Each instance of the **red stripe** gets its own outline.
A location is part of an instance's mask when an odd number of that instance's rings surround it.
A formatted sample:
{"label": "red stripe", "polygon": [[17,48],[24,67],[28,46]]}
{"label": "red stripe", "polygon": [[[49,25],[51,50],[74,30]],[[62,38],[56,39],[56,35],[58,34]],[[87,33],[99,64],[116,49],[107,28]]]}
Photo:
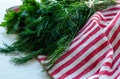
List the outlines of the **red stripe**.
{"label": "red stripe", "polygon": [[111,49],[106,52],[93,63],[86,69],[81,73],[79,74],[75,77],[72,79],[78,79],[84,75],[89,72],[94,68],[95,68],[95,66],[100,62],[98,61],[102,61],[108,53],[109,52],[111,51]]}
{"label": "red stripe", "polygon": [[[90,62],[88,61],[92,58],[90,57],[93,57],[101,51],[101,49],[105,48],[108,44],[107,40],[106,42],[101,45],[96,49],[92,52],[84,59],[73,68],[62,75],[63,78],[64,76],[64,78],[73,73],[75,72],[73,71],[76,71],[83,66],[88,62]],[[79,53],[83,53],[85,52],[81,52]],[[75,55],[77,56],[79,55]],[[78,79],[77,77],[76,79]],[[96,51],[97,51],[97,52],[96,53]],[[78,58],[79,57],[77,57],[77,58]],[[100,59],[100,61],[101,61],[101,60]],[[61,79],[61,78],[60,77],[60,79]]]}
{"label": "red stripe", "polygon": [[111,64],[113,63],[107,62],[106,62],[102,65],[105,66],[111,67]]}
{"label": "red stripe", "polygon": [[114,18],[106,18],[107,21],[110,21]]}
{"label": "red stripe", "polygon": [[100,79],[97,77],[95,78],[93,79]]}

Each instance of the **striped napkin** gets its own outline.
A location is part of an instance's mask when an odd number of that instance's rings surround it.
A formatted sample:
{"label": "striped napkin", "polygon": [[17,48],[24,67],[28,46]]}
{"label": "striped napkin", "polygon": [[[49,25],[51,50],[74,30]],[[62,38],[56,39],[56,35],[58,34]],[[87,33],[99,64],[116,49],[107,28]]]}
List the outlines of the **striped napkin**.
{"label": "striped napkin", "polygon": [[[67,52],[64,53],[56,62],[52,69],[48,71],[48,72],[52,78],[57,79],[120,79],[120,5],[116,5],[101,11],[96,12],[88,21],[84,27],[79,31],[77,35],[73,40]],[[38,59],[43,61],[44,63],[45,56],[39,56]]]}

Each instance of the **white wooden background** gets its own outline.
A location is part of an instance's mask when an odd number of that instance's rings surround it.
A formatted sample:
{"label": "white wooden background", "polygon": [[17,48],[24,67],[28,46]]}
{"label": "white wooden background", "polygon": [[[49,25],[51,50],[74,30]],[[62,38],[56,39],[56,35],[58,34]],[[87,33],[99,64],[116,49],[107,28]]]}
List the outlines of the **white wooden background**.
{"label": "white wooden background", "polygon": [[[29,62],[23,65],[14,65],[14,64],[10,62],[10,60],[12,56],[8,55],[0,54],[0,79],[50,79],[46,74],[46,73],[41,70],[43,70],[41,64],[36,60],[32,60]],[[3,19],[5,12],[6,9],[11,7],[14,6],[19,5],[21,4],[21,0],[0,0],[0,22],[4,21],[3,20]],[[0,47],[4,47],[3,44],[4,43],[8,44],[12,44],[15,40],[15,37],[17,36],[13,35],[7,35],[6,32],[5,28],[1,27],[0,28]]]}

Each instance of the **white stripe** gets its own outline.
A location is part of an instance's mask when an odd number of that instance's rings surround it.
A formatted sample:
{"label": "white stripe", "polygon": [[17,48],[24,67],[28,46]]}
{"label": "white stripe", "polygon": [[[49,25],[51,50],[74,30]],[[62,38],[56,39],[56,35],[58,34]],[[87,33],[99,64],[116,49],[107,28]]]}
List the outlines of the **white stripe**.
{"label": "white stripe", "polygon": [[99,75],[94,75],[86,79],[93,79],[97,77],[98,79]]}

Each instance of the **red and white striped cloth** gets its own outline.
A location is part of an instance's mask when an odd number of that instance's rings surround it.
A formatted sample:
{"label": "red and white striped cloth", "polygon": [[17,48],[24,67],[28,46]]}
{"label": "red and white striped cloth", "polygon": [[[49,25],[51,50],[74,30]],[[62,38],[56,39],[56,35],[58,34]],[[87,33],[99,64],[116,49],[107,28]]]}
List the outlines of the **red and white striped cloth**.
{"label": "red and white striped cloth", "polygon": [[47,72],[51,75],[49,76],[53,77],[55,79],[120,79],[120,5],[116,5],[101,11],[96,12],[88,21],[86,25],[80,30],[78,34],[72,42],[67,52],[64,53],[57,61],[53,68]]}

